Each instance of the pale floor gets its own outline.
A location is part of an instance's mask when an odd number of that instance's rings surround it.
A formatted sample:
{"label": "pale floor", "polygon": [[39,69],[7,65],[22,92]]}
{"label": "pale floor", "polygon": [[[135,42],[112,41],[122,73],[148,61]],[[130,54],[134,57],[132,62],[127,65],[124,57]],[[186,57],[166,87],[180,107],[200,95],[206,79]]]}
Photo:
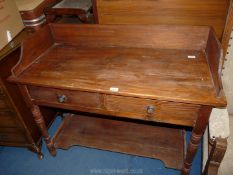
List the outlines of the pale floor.
{"label": "pale floor", "polygon": [[230,118],[230,137],[228,139],[228,147],[224,158],[222,163],[221,164],[219,171],[219,175],[233,175],[233,115],[231,115]]}

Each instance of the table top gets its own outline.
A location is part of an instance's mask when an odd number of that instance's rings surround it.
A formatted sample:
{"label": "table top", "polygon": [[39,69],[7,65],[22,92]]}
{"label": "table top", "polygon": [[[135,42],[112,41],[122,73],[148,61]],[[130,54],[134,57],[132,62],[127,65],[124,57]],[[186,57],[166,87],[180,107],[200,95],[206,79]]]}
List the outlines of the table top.
{"label": "table top", "polygon": [[[145,97],[163,100],[188,101],[198,102],[200,101],[208,103],[211,100],[215,100],[215,91],[214,87],[204,53],[195,51],[166,50],[123,48],[80,48],[63,45],[55,45],[49,52],[42,56],[40,60],[34,64],[25,72],[21,75],[21,79],[25,82],[36,85],[73,89],[111,93],[115,87],[116,94],[128,94],[135,96]],[[188,58],[189,55],[193,55],[197,58]]]}
{"label": "table top", "polygon": [[[17,77],[11,77],[11,80],[19,83],[64,89],[90,91],[103,93],[154,99],[206,105],[220,106],[224,106],[226,102],[224,95],[217,97],[215,86],[205,50],[165,48],[141,47],[109,47],[77,46],[66,43],[59,43],[55,42],[48,50],[42,54],[25,70]],[[101,34],[105,34],[102,30]]]}

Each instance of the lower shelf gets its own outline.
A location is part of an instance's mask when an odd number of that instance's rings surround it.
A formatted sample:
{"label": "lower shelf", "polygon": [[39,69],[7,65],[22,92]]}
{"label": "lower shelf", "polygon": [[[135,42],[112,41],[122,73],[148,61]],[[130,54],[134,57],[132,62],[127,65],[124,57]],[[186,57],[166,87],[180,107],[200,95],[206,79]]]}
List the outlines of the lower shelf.
{"label": "lower shelf", "polygon": [[184,133],[181,129],[168,128],[123,121],[93,117],[70,114],[64,118],[62,123],[54,137],[55,146],[56,148],[67,149],[72,146],[77,145],[94,148],[123,153],[146,157],[159,159],[163,161],[166,167],[177,169],[181,169],[183,164],[184,152]]}

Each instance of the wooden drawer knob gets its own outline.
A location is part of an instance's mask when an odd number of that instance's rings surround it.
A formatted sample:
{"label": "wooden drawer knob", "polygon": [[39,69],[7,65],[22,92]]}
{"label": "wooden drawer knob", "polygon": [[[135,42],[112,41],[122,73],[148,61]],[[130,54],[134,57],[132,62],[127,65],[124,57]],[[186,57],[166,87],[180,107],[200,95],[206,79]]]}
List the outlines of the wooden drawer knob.
{"label": "wooden drawer knob", "polygon": [[153,105],[149,105],[148,107],[147,105],[147,113],[149,114],[153,114],[155,110],[155,107]]}
{"label": "wooden drawer knob", "polygon": [[67,99],[68,98],[64,95],[59,95],[58,94],[57,99],[59,103],[64,103]]}

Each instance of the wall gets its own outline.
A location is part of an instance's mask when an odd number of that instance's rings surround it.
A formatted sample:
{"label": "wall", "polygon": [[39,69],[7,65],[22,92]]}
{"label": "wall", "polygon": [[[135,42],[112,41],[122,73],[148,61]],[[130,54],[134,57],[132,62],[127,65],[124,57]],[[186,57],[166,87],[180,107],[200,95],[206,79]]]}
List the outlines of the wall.
{"label": "wall", "polygon": [[[231,114],[233,114],[233,39],[231,39],[229,43],[228,53],[226,57],[226,60],[224,65],[223,76],[223,83],[225,94],[227,98],[228,106],[228,112]],[[231,37],[233,37],[233,33],[232,31]]]}

